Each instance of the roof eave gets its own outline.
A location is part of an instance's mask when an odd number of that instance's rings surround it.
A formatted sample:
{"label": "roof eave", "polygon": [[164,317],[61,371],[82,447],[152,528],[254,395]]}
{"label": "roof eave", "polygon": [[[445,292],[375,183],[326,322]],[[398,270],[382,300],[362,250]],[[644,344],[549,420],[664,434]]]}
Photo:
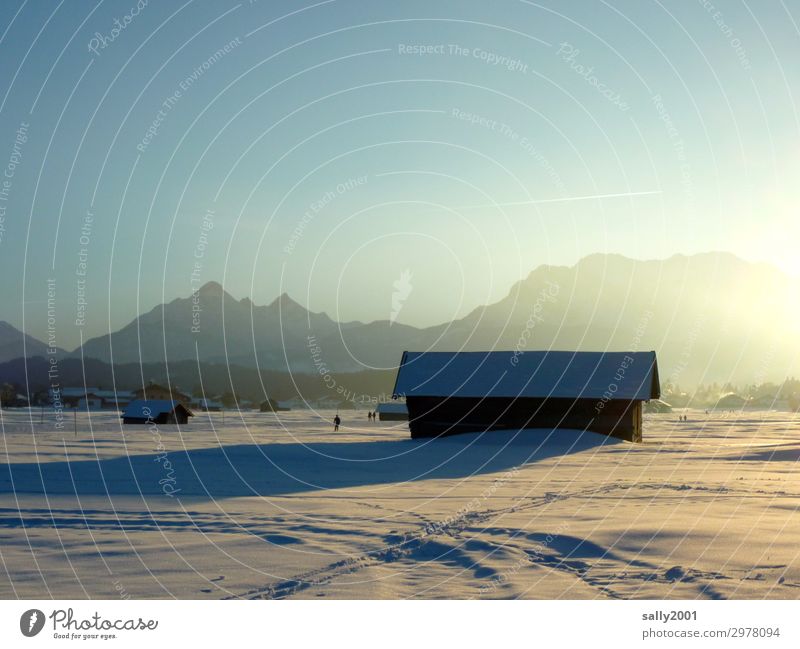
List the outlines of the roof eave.
{"label": "roof eave", "polygon": [[397,392],[397,386],[401,371],[406,361],[407,357],[408,351],[404,351],[401,358],[400,364],[399,364],[392,393],[392,399],[396,399],[400,396]]}
{"label": "roof eave", "polygon": [[653,359],[651,383],[651,390],[650,388],[651,399],[660,399],[661,395],[661,391],[660,380],[657,361],[657,356],[655,351],[652,351]]}

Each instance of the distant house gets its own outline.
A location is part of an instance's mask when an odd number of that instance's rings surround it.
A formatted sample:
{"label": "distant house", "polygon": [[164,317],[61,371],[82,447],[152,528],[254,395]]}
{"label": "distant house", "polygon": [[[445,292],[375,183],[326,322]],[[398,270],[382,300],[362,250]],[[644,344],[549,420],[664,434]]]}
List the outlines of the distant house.
{"label": "distant house", "polygon": [[181,392],[175,387],[166,387],[151,381],[148,385],[133,391],[134,399],[175,400],[180,402],[187,407],[191,401],[190,396]]}
{"label": "distant house", "polygon": [[279,402],[273,399],[268,398],[260,403],[259,410],[262,412],[276,412],[287,411],[291,409],[283,405]]}
{"label": "distant house", "polygon": [[112,390],[97,390],[93,393],[94,397],[101,400],[101,406],[103,409],[122,410],[135,398],[134,393],[130,391]]}
{"label": "distant house", "polygon": [[188,417],[194,416],[192,412],[177,400],[134,400],[124,410],[121,417],[124,424],[188,424]]}
{"label": "distant house", "polygon": [[740,409],[744,407],[747,402],[745,398],[735,393],[731,392],[720,397],[714,407],[714,408],[725,409]]}
{"label": "distant house", "polygon": [[64,407],[77,408],[83,410],[119,410],[127,406],[134,397],[133,393],[128,391],[103,390],[95,387],[65,387],[65,388],[49,390],[49,399],[51,403],[58,400],[62,403]]}
{"label": "distant house", "polygon": [[644,408],[644,412],[650,414],[663,414],[670,413],[674,410],[672,405],[660,399],[654,399],[645,404]]}
{"label": "distant house", "polygon": [[655,352],[603,352],[532,351],[524,352],[404,352],[399,368],[393,393],[394,398],[405,397],[409,416],[409,427],[413,438],[503,429],[546,428],[565,428],[591,431],[635,442],[642,441],[642,403],[660,397],[660,385]]}
{"label": "distant house", "polygon": [[95,387],[64,387],[62,388],[50,388],[49,392],[50,402],[52,403],[57,400],[65,407],[72,408],[81,407],[82,401],[85,409],[88,402],[99,389]]}
{"label": "distant house", "polygon": [[103,399],[97,396],[93,393],[88,393],[80,398],[77,403],[77,408],[83,410],[99,410],[103,409]]}
{"label": "distant house", "polygon": [[202,398],[197,401],[197,405],[198,409],[204,412],[218,412],[222,410],[223,404],[219,401],[211,399]]}
{"label": "distant house", "polygon": [[408,410],[405,403],[396,402],[394,403],[379,403],[376,410],[380,421],[408,421]]}

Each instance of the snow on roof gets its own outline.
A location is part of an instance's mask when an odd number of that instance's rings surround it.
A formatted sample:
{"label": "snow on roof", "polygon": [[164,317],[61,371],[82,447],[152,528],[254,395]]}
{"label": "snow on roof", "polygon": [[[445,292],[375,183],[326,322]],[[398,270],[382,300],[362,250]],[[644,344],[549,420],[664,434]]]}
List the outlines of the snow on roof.
{"label": "snow on roof", "polygon": [[133,392],[129,391],[100,390],[96,390],[92,392],[95,396],[105,399],[129,399],[133,397]]}
{"label": "snow on roof", "polygon": [[[63,397],[83,397],[89,394],[95,394],[100,389],[93,387],[65,387],[60,389],[60,395]],[[51,393],[59,390],[50,388]]]}
{"label": "snow on roof", "polygon": [[407,407],[405,403],[379,403],[377,406],[376,411],[380,413],[388,413],[407,414],[408,412]]}
{"label": "snow on roof", "polygon": [[[135,400],[126,407],[123,412],[122,417],[129,418],[141,418],[146,419],[150,418],[154,419],[164,413],[169,413],[178,407],[185,408],[178,400]],[[187,411],[190,415],[193,413]]]}
{"label": "snow on roof", "polygon": [[403,354],[396,380],[393,396],[486,397],[580,398],[600,399],[606,396],[612,399],[647,400],[660,397],[660,386],[655,352],[576,352],[572,351],[484,352],[407,352]]}

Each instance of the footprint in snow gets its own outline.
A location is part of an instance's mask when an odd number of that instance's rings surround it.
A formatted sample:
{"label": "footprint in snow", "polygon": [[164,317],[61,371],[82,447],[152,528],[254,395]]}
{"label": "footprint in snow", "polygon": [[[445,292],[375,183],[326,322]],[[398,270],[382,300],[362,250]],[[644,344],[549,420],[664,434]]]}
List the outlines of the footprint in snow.
{"label": "footprint in snow", "polygon": [[684,569],[680,566],[673,566],[664,573],[665,578],[670,581],[678,581],[683,580],[686,576]]}

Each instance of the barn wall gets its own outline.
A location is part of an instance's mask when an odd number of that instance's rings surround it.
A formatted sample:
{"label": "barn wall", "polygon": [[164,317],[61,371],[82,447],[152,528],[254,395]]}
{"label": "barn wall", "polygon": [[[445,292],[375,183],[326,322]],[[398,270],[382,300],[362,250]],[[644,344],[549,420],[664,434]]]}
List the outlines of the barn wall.
{"label": "barn wall", "polygon": [[383,412],[378,411],[378,416],[380,421],[403,421],[408,420],[408,415],[405,413]]}
{"label": "barn wall", "polygon": [[598,400],[590,399],[472,398],[408,397],[409,427],[413,438],[447,435],[470,432],[531,428],[567,428],[592,431],[630,441],[641,442],[641,402],[609,400],[598,410]]}
{"label": "barn wall", "polygon": [[176,413],[161,413],[155,418],[149,418],[135,417],[137,418],[127,417],[123,417],[123,424],[142,425],[153,425],[188,424],[188,416],[180,410]]}

